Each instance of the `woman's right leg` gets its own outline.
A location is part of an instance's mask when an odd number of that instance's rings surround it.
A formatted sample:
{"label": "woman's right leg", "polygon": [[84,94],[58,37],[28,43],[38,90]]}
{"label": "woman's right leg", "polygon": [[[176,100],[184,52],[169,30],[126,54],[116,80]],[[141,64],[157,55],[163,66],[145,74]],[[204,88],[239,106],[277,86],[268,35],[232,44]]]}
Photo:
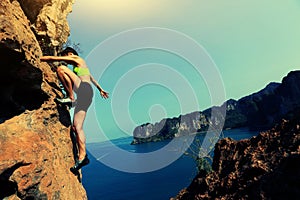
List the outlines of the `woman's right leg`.
{"label": "woman's right leg", "polygon": [[70,98],[70,99],[74,100],[73,88],[77,89],[79,87],[80,81],[79,77],[73,72],[68,68],[65,66],[62,65],[57,68],[57,74],[62,83],[66,90]]}
{"label": "woman's right leg", "polygon": [[66,75],[64,68],[66,66],[59,66],[57,69],[57,75],[59,79],[63,85],[69,98],[72,100],[74,100],[73,87],[73,83],[70,78],[70,77]]}

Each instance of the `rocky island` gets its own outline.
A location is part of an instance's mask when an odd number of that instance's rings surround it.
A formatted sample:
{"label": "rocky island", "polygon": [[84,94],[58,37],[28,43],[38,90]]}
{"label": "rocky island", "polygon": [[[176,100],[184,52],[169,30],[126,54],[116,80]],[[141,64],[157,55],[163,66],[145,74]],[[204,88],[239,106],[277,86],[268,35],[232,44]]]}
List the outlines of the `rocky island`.
{"label": "rocky island", "polygon": [[[177,117],[164,119],[159,122],[154,124],[148,123],[136,127],[133,133],[134,138],[133,139],[132,144],[136,144],[148,142],[154,142],[181,136],[185,134],[200,132],[207,130],[210,124],[218,126],[217,122],[221,121],[225,118],[223,129],[228,129],[244,127],[249,127],[250,129],[263,130],[270,128],[280,121],[283,118],[288,118],[293,116],[293,110],[300,108],[300,71],[292,71],[285,77],[284,77],[281,83],[270,83],[263,89],[255,93],[237,100],[230,99],[220,106],[216,106],[202,111],[198,111]],[[221,112],[216,112],[217,114],[212,120],[211,113],[212,108],[216,110],[226,109],[225,116]]]}

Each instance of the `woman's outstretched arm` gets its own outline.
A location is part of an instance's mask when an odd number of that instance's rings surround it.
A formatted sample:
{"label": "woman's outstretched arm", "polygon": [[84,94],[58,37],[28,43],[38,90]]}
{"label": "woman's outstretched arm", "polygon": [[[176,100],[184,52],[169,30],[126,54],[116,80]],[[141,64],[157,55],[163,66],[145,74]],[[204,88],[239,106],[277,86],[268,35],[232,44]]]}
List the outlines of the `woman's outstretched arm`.
{"label": "woman's outstretched arm", "polygon": [[99,91],[101,96],[106,99],[107,98],[109,97],[109,93],[103,90],[99,83],[94,79],[92,75],[90,75],[91,81],[96,87]]}

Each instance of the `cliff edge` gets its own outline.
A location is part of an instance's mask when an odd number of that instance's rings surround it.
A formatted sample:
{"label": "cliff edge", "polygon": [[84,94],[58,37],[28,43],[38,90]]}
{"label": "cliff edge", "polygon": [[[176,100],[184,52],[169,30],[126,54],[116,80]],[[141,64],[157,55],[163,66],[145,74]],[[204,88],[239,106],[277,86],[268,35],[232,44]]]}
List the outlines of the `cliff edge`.
{"label": "cliff edge", "polygon": [[0,5],[0,57],[1,61],[0,88],[0,199],[87,199],[86,193],[78,178],[69,169],[74,163],[73,145],[70,135],[70,116],[66,107],[60,107],[54,102],[54,98],[62,95],[58,83],[56,75],[48,64],[40,62],[39,58],[46,49],[55,52],[55,48],[65,42],[69,34],[69,29],[66,19],[67,14],[71,11],[73,0],[64,0],[60,1],[54,0],[1,0]]}
{"label": "cliff edge", "polygon": [[215,145],[214,156],[212,167],[213,171],[208,174],[203,170],[198,173],[188,188],[182,190],[173,200],[208,199],[295,199],[299,198],[300,192],[300,173],[299,169],[300,165],[300,129],[299,110],[297,110],[298,118],[288,121],[284,119],[281,123],[270,130],[261,133],[257,136],[252,138],[239,141],[235,141],[229,138],[222,139]]}

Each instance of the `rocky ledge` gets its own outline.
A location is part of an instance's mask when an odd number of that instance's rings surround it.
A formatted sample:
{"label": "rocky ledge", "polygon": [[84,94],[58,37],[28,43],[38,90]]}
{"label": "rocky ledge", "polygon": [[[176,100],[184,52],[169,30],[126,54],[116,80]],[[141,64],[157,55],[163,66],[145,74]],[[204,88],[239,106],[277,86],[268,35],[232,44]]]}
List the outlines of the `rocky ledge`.
{"label": "rocky ledge", "polygon": [[214,156],[212,167],[213,171],[207,174],[205,171],[200,171],[188,188],[182,190],[173,200],[208,199],[298,199],[300,194],[300,121],[299,119],[289,121],[283,120],[281,124],[270,130],[262,133],[253,138],[240,141],[235,141],[229,138],[222,139],[215,145]]}

